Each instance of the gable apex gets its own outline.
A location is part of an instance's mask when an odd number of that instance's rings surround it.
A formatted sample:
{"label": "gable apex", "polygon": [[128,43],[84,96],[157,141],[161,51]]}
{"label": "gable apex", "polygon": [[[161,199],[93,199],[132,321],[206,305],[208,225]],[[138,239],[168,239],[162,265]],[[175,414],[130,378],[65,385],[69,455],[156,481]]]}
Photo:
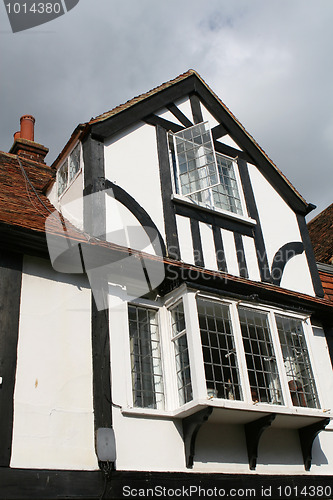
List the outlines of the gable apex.
{"label": "gable apex", "polygon": [[[186,97],[196,95],[207,110],[224,128],[227,133],[246,155],[247,160],[254,164],[275,188],[291,208],[297,213],[305,215],[311,211],[314,206],[306,201],[255,140],[247,131],[237,118],[194,69],[189,69],[185,73],[127,101],[81,125],[85,130],[81,132],[82,138],[89,132],[93,135],[102,140],[126,128],[134,123],[142,120],[152,124],[151,117],[163,108],[173,105],[177,100]],[[53,165],[56,169],[63,155],[61,152]],[[64,149],[68,150],[72,140],[71,138]]]}

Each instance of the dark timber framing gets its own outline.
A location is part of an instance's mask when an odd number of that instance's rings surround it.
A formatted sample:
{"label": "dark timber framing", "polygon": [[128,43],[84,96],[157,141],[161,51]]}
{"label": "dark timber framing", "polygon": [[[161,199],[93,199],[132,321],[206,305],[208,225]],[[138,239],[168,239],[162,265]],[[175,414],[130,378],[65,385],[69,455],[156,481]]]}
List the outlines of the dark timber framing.
{"label": "dark timber framing", "polygon": [[203,117],[202,113],[200,100],[198,96],[195,94],[191,94],[190,97],[190,102],[192,113],[194,124],[197,124],[203,122]]}
{"label": "dark timber framing", "polygon": [[289,242],[281,247],[275,254],[273,260],[271,269],[272,283],[280,287],[281,280],[283,275],[284,269],[288,261],[292,258],[303,253],[304,251],[304,246],[302,242]]}
{"label": "dark timber framing", "polygon": [[204,209],[198,205],[190,205],[175,198],[173,199],[176,214],[198,220],[198,221],[225,229],[245,235],[250,237],[254,237],[254,227],[240,220],[234,219],[216,211]]}
{"label": "dark timber framing", "polygon": [[189,127],[193,126],[193,124],[182,112],[174,103],[167,105],[167,109],[182,123],[184,127]]}
{"label": "dark timber framing", "polygon": [[[166,257],[166,250],[165,246],[164,241],[158,229],[147,212],[139,204],[132,196],[119,186],[106,179],[105,184],[107,189],[111,189],[113,193],[114,198],[127,208],[135,217],[141,225],[145,230],[147,235],[150,240],[155,251],[157,255],[160,255],[160,248],[162,251],[162,255]],[[157,244],[156,239],[156,235],[159,241],[159,245]]]}
{"label": "dark timber framing", "polygon": [[[91,275],[90,280],[93,290],[98,290],[99,296],[104,298],[105,304],[105,309],[99,310],[96,304],[94,293],[92,292],[91,314],[93,367],[93,392],[95,432],[99,428],[112,428],[112,411],[110,349],[109,326],[109,313],[107,305],[108,282],[103,276]],[[106,211],[104,191],[106,187],[105,178],[104,155],[104,143],[98,138],[88,136],[83,143],[84,169],[84,195],[94,194],[93,198],[84,196],[84,230],[90,234],[105,238],[106,226]]]}
{"label": "dark timber framing", "polygon": [[[225,107],[219,101],[197,75],[193,73],[180,81],[168,86],[153,94],[106,119],[91,125],[93,132],[105,138],[124,129],[133,123],[143,119],[156,111],[168,106],[186,95],[194,96],[201,101],[208,111],[218,122],[223,124],[228,134],[230,134],[237,144],[241,144],[243,150],[266,178],[276,189],[282,197],[295,211],[305,215],[309,212],[309,207],[296,193],[281,174],[247,134],[242,127]],[[241,157],[242,153],[238,151],[238,156]]]}
{"label": "dark timber framing", "polygon": [[166,239],[167,254],[172,258],[179,260],[180,258],[180,252],[177,229],[175,208],[171,200],[172,196],[172,183],[169,158],[169,152],[167,131],[157,124],[156,129],[157,143],[159,163],[160,177],[162,200],[164,219]]}
{"label": "dark timber framing", "polygon": [[315,438],[330,422],[330,418],[327,418],[320,421],[304,427],[299,429],[299,435],[303,457],[305,470],[309,471],[311,467],[312,457],[312,446]]}
{"label": "dark timber framing", "polygon": [[249,216],[256,221],[256,226],[254,232],[254,238],[256,249],[256,253],[261,279],[264,282],[270,282],[271,280],[270,272],[264,240],[259,216],[253,191],[247,164],[243,159],[239,158],[237,163],[238,163],[240,177]]}
{"label": "dark timber framing", "polygon": [[318,270],[313,249],[304,215],[297,214],[297,220],[302,239],[309,268],[311,276],[312,282],[316,296],[320,297],[324,297],[324,293]]}
{"label": "dark timber framing", "polygon": [[195,265],[202,267],[204,267],[204,263],[202,246],[200,230],[199,224],[198,220],[194,219],[191,219],[190,222],[193,246],[193,252]]}
{"label": "dark timber framing", "polygon": [[213,409],[212,407],[207,407],[183,419],[182,423],[184,444],[185,449],[186,467],[189,468],[193,467],[195,452],[195,447],[197,435],[201,427],[208,419],[212,413]]}
{"label": "dark timber framing", "polygon": [[17,359],[17,354],[19,326],[22,274],[22,265],[23,259],[22,255],[0,250],[0,374],[2,381],[0,388],[0,467],[9,467],[11,458],[13,426],[14,408],[14,393]]}
{"label": "dark timber framing", "polygon": [[227,272],[227,266],[225,254],[224,249],[221,232],[221,228],[217,226],[212,226],[213,235],[214,239],[214,243],[216,256],[218,270],[225,272]]}
{"label": "dark timber framing", "polygon": [[[257,492],[256,499],[267,498],[269,495],[270,500],[280,500],[287,497],[278,494],[297,487],[299,492],[303,488],[313,488],[329,486],[332,481],[332,476],[307,474],[294,475],[242,474],[231,474],[180,472],[113,471],[103,496],[104,500],[109,499],[124,498],[124,487],[133,488],[133,494],[138,495],[139,489],[154,489],[157,485],[161,488],[177,490],[184,488],[187,496],[191,486],[208,490],[213,489],[231,491],[231,489],[247,491],[255,489]],[[104,487],[104,480],[100,471],[85,471],[2,469],[0,467],[0,490],[1,498],[26,500],[35,499],[47,500],[56,498],[77,499],[83,499],[102,498]],[[325,495],[320,498],[326,499],[332,496]],[[261,494],[263,490],[270,493]],[[134,498],[131,494],[127,498]]]}
{"label": "dark timber framing", "polygon": [[234,238],[237,258],[240,275],[242,277],[247,279],[249,277],[246,260],[242,237],[242,235],[236,232],[234,234]]}

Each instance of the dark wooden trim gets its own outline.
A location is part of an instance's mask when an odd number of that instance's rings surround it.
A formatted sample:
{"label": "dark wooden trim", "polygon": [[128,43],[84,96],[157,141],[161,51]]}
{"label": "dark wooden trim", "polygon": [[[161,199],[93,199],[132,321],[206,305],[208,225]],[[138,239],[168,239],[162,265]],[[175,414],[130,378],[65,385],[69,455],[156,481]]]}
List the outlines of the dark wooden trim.
{"label": "dark wooden trim", "polygon": [[218,141],[214,141],[214,147],[216,152],[230,157],[236,159],[236,158],[240,158],[244,160],[245,161],[249,162],[251,159],[247,153],[236,149],[226,144],[224,144]]}
{"label": "dark wooden trim", "polygon": [[258,453],[258,447],[260,439],[264,431],[271,425],[277,415],[273,413],[269,415],[261,418],[252,422],[248,423],[244,425],[245,431],[246,441],[248,454],[249,466],[250,470],[254,470],[256,469]]}
{"label": "dark wooden trim", "polygon": [[270,272],[266,250],[264,239],[259,216],[248,169],[248,165],[243,159],[239,158],[237,163],[238,163],[239,172],[242,184],[243,191],[249,216],[256,221],[256,226],[254,232],[254,239],[255,243],[257,260],[262,282],[271,282]]}
{"label": "dark wooden trim", "polygon": [[203,122],[203,117],[202,113],[200,100],[197,94],[191,94],[190,97],[190,102],[194,124],[197,124]]}
{"label": "dark wooden trim", "polygon": [[[109,312],[108,308],[98,310],[95,299],[94,294],[92,289],[92,301],[91,305],[92,309],[92,346],[93,368],[93,387],[94,415],[95,431],[100,428],[108,428],[112,427],[112,414],[111,377],[110,354],[109,321]],[[97,285],[100,293],[104,293],[107,297],[108,289],[108,285],[107,281],[103,282],[100,276]]]}
{"label": "dark wooden trim", "polygon": [[[134,216],[139,222],[145,231],[157,255],[161,256],[160,255],[162,250],[162,255],[166,257],[166,249],[164,241],[157,227],[149,215],[139,203],[128,193],[122,188],[118,185],[106,179],[105,184],[107,190],[111,188],[115,199],[125,206]],[[159,245],[156,241],[156,235],[158,237]]]}
{"label": "dark wooden trim", "polygon": [[16,372],[19,326],[23,255],[1,251],[0,254],[0,375],[3,380],[0,388],[0,467],[7,467],[10,465],[12,445],[13,422],[14,416],[14,393]]}
{"label": "dark wooden trim", "polygon": [[195,452],[195,447],[197,435],[201,427],[209,418],[212,413],[213,409],[212,407],[207,407],[183,419],[182,423],[184,444],[185,449],[186,467],[189,468],[193,467]]}
{"label": "dark wooden trim", "polygon": [[218,270],[225,272],[227,272],[227,265],[226,260],[223,243],[221,232],[221,228],[217,226],[212,226],[213,235],[214,239],[214,243],[216,255]]}
{"label": "dark wooden trim", "polygon": [[181,122],[183,126],[187,128],[193,126],[193,124],[182,112],[174,103],[172,103],[166,106],[169,111]]}
{"label": "dark wooden trim", "polygon": [[228,132],[222,124],[219,124],[211,129],[213,140],[216,140],[228,134]]}
{"label": "dark wooden trim", "polygon": [[177,229],[175,209],[171,199],[172,195],[172,183],[169,158],[169,151],[167,133],[161,126],[157,125],[156,130],[158,154],[162,200],[164,219],[167,252],[168,256],[180,260],[180,252]]}
{"label": "dark wooden trim", "polygon": [[241,277],[248,279],[249,277],[245,254],[242,237],[242,235],[236,232],[234,234],[234,238],[236,250],[236,254],[238,263],[239,271]]}
{"label": "dark wooden trim", "polygon": [[292,258],[303,253],[304,251],[304,246],[302,242],[289,242],[281,247],[275,254],[273,260],[271,270],[272,283],[275,285],[280,286],[281,280],[283,275],[284,269],[288,261]]}
{"label": "dark wooden trim", "polygon": [[312,457],[312,448],[313,442],[315,438],[330,422],[330,418],[325,418],[320,421],[304,427],[298,430],[304,462],[305,470],[309,471],[311,467]]}
{"label": "dark wooden trim", "polygon": [[277,190],[286,202],[296,211],[303,214],[308,213],[308,205],[297,196],[288,183],[257,146],[248,136],[242,127],[212,93],[201,81],[197,76],[193,74],[183,80],[163,89],[159,92],[150,96],[107,119],[96,123],[91,126],[92,132],[98,136],[106,138],[124,129],[134,123],[187,95],[194,94],[198,97],[212,115],[219,123],[223,123],[224,127],[237,143],[242,144],[242,149],[251,159],[251,163],[255,164],[266,178]]}
{"label": "dark wooden trim", "polygon": [[[89,234],[93,236],[98,236],[105,240],[106,223],[105,219],[106,215],[105,197],[103,192],[105,188],[104,146],[104,143],[91,137],[91,135],[86,138],[82,144],[83,149],[84,167],[84,230]],[[86,198],[89,194],[94,194],[93,198]]]}
{"label": "dark wooden trim", "polygon": [[157,93],[141,101],[105,120],[92,125],[93,132],[102,136],[105,138],[124,129],[132,124],[157,111],[183,97],[189,94],[194,88],[194,80],[197,78],[193,75],[184,80],[164,89]]}
{"label": "dark wooden trim", "polygon": [[[109,316],[107,296],[108,292],[108,281],[97,269],[91,272],[89,279],[92,291],[91,310],[92,348],[93,370],[93,395],[95,432],[100,428],[112,428],[112,406],[110,348],[109,325]],[[106,212],[105,191],[106,187],[104,157],[104,144],[101,140],[88,136],[83,143],[84,169],[84,229],[90,235],[105,239],[106,235]],[[98,305],[96,301],[97,295],[99,298]],[[89,197],[85,195],[94,195]]]}
{"label": "dark wooden trim", "polygon": [[216,212],[213,213],[206,211],[199,206],[194,206],[188,205],[176,199],[173,200],[174,203],[176,214],[179,215],[200,221],[204,223],[208,224],[239,233],[250,237],[254,237],[254,227],[242,222],[237,220],[227,217],[223,214]]}
{"label": "dark wooden trim", "polygon": [[251,163],[255,164],[267,180],[272,184],[282,197],[294,211],[301,213],[305,215],[308,210],[308,205],[297,196],[288,183],[271,163],[264,154],[243,130],[242,126],[238,123],[227,109],[218,103],[216,99],[211,92],[199,79],[195,79],[194,82],[195,91],[207,109],[219,123],[223,123],[230,136],[234,139],[237,144],[242,144],[243,151],[247,153],[251,159]]}
{"label": "dark wooden trim", "polygon": [[166,131],[170,131],[174,133],[176,133],[182,130],[184,130],[184,127],[156,115],[152,114],[144,118],[144,120],[147,124],[154,125],[154,126],[158,125],[165,129]]}
{"label": "dark wooden trim", "polygon": [[316,296],[320,297],[324,297],[324,293],[318,270],[312,245],[307,226],[304,215],[297,214],[297,220],[301,236],[304,246],[306,256],[311,276],[313,286]]}
{"label": "dark wooden trim", "polygon": [[7,224],[0,223],[0,249],[7,252],[14,252],[36,256],[43,258],[49,258],[48,248],[45,233],[41,231],[40,232]]}
{"label": "dark wooden trim", "polygon": [[[302,488],[312,486],[312,490],[320,486],[324,489],[332,484],[332,475],[296,474],[288,474],[278,475],[233,473],[235,474],[215,473],[175,472],[119,471],[113,471],[110,479],[107,483],[103,498],[116,500],[125,498],[123,487],[134,489],[132,494],[127,494],[127,498],[140,498],[138,490],[152,490],[156,487],[177,490],[177,498],[198,498],[198,489],[197,494],[192,490],[191,496],[189,489],[194,487],[212,491],[215,489],[225,491],[225,496],[233,489],[243,490],[242,495],[243,499],[245,490],[255,490],[256,494],[250,497],[258,499],[282,500],[287,497],[282,492],[296,489],[300,492]],[[33,498],[37,500],[66,499],[94,499],[102,498],[104,487],[104,480],[101,471],[81,471],[16,469],[0,468],[0,497],[9,500],[29,500]],[[161,494],[153,496],[150,491],[149,498],[161,498]],[[319,498],[326,500],[332,497],[324,494]],[[167,499],[167,494],[162,497]],[[184,495],[181,494],[184,487]]]}
{"label": "dark wooden trim", "polygon": [[199,223],[199,221],[195,219],[191,219],[190,222],[191,231],[192,237],[193,249],[194,259],[195,265],[202,267],[204,267],[204,263],[202,246],[200,230]]}

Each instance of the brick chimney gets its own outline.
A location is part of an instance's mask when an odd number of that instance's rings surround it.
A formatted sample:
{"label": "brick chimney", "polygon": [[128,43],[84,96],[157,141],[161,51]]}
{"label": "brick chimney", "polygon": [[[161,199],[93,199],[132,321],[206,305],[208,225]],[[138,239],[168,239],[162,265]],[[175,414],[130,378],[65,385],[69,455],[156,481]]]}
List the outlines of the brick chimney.
{"label": "brick chimney", "polygon": [[9,152],[13,154],[19,155],[21,157],[37,162],[45,164],[44,159],[47,154],[49,150],[40,144],[36,143],[34,140],[34,130],[35,118],[31,115],[23,115],[20,120],[20,130],[14,134],[14,143]]}

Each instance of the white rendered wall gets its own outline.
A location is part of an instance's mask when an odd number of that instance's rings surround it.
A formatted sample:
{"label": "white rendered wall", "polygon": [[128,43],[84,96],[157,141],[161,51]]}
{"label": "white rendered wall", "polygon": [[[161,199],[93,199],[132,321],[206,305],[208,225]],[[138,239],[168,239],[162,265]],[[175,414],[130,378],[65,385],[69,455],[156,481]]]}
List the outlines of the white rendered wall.
{"label": "white rendered wall", "polygon": [[141,122],[112,137],[111,139],[105,142],[105,172],[106,178],[118,185],[137,201],[142,208],[147,212],[157,227],[161,234],[165,240],[164,224],[160,182],[156,135],[155,127],[145,124]]}
{"label": "white rendered wall", "polygon": [[[292,210],[253,164],[249,164],[249,171],[262,229],[269,264],[270,268],[275,254],[284,244],[291,242],[298,242],[302,241],[295,213]],[[305,254],[305,251],[301,256],[297,256],[291,259],[287,264],[284,271],[281,285],[289,289],[314,296],[314,292],[310,273]]]}
{"label": "white rendered wall", "polygon": [[192,236],[190,224],[190,218],[176,215],[176,219],[178,238],[179,243],[181,260],[185,262],[190,264],[194,264],[194,256],[193,249]]}
{"label": "white rendered wall", "polygon": [[92,382],[91,309],[90,311],[91,293],[87,281],[81,276],[55,273],[47,261],[41,259],[26,257],[23,266],[17,370],[14,398],[14,419],[11,467],[21,468],[68,469],[92,470],[98,468],[94,447],[94,428]]}
{"label": "white rendered wall", "polygon": [[204,264],[205,268],[214,270],[218,270],[217,264],[216,253],[213,234],[212,227],[211,225],[205,223],[199,222],[201,241],[203,254]]}

